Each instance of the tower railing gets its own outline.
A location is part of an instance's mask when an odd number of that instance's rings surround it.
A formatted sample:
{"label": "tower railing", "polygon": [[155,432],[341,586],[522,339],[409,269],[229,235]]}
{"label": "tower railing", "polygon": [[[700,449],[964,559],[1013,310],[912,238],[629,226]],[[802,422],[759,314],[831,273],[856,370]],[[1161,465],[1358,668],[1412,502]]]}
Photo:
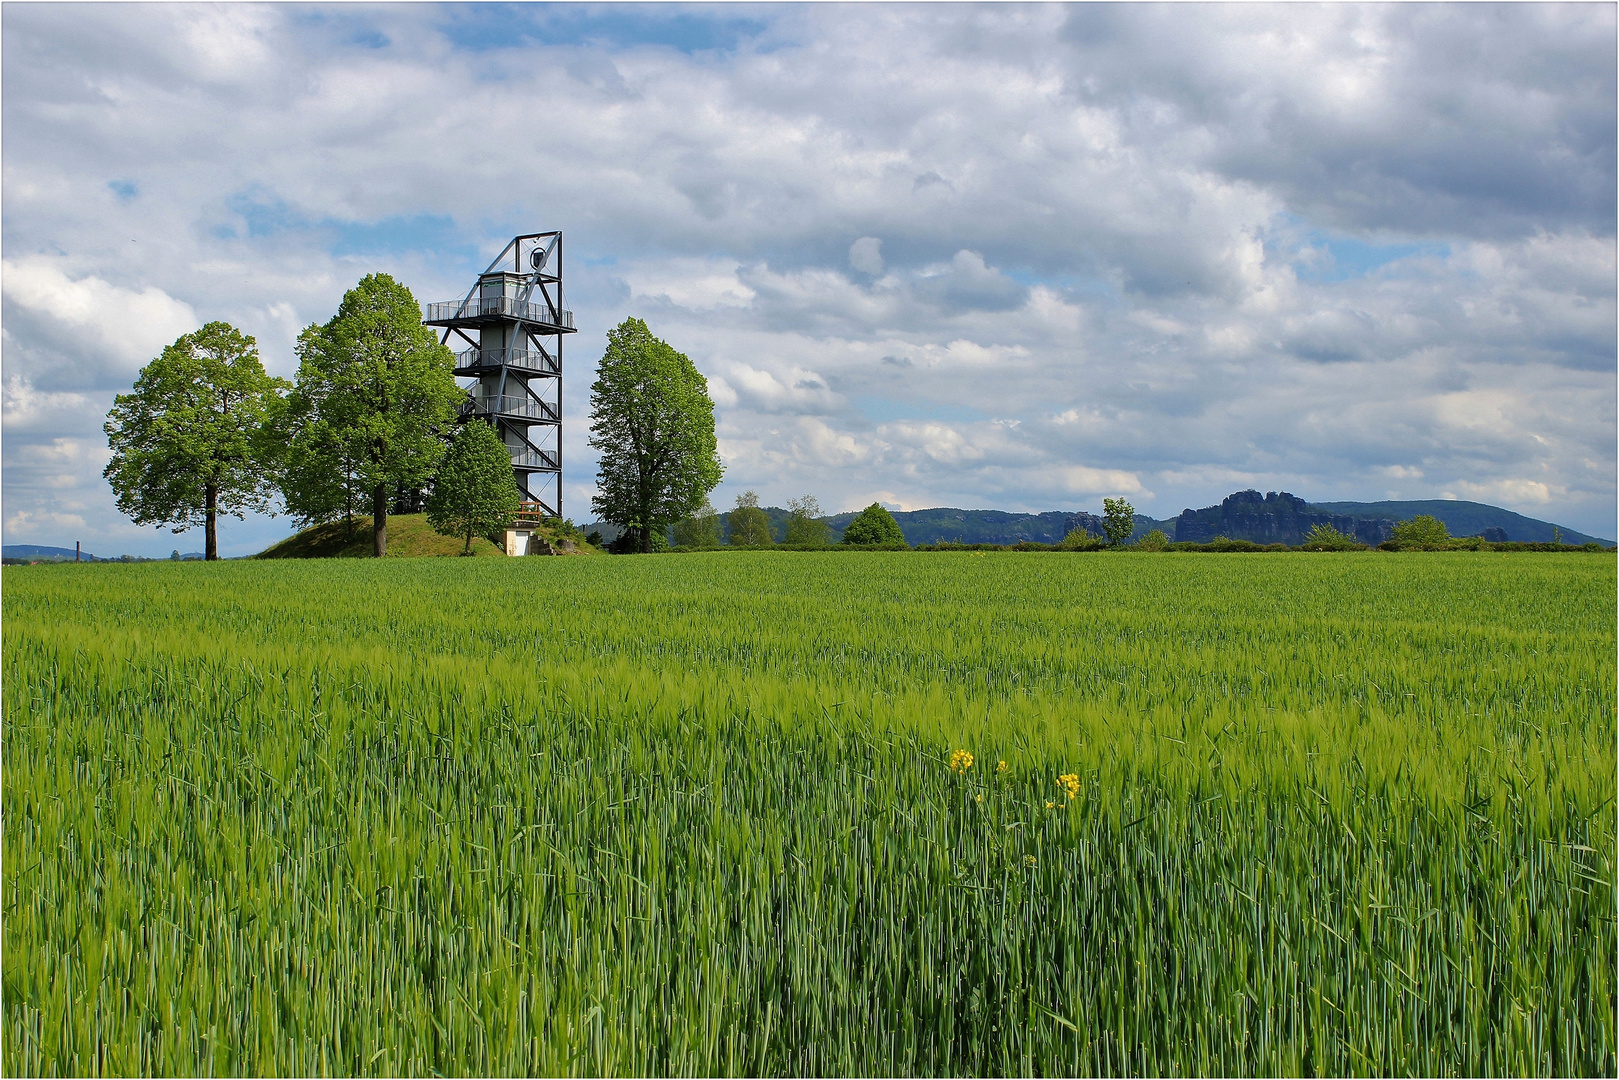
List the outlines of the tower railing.
{"label": "tower railing", "polygon": [[562,309],[553,312],[548,305],[528,303],[504,296],[475,296],[459,301],[434,302],[426,305],[425,323],[443,323],[489,316],[508,317],[538,324],[574,329],[573,311]]}
{"label": "tower railing", "polygon": [[554,453],[546,451],[537,451],[526,448],[512,455],[512,463],[514,468],[523,468],[550,471],[555,471],[559,469],[558,460]]}
{"label": "tower railing", "polygon": [[521,417],[549,423],[559,422],[560,416],[558,409],[549,403],[525,396],[513,395],[480,395],[468,392],[467,405],[473,411],[485,416]]}
{"label": "tower railing", "polygon": [[509,366],[531,371],[560,375],[561,368],[558,360],[536,349],[484,349],[473,347],[462,351],[455,356],[456,369],[494,368]]}

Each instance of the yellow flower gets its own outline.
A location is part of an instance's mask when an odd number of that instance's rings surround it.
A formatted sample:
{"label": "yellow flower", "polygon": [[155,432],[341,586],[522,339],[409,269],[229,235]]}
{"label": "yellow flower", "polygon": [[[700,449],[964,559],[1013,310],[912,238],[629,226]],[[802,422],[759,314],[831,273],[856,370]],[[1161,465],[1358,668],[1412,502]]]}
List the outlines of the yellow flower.
{"label": "yellow flower", "polygon": [[1026,855],[1024,860],[1027,865],[1031,867],[1036,866],[1036,861],[1035,857]]}
{"label": "yellow flower", "polygon": [[1048,800],[1046,803],[1047,810],[1055,808],[1055,802]]}
{"label": "yellow flower", "polygon": [[1002,760],[998,762],[997,769],[997,774],[1004,774],[1009,771],[1009,767],[1006,761]]}
{"label": "yellow flower", "polygon": [[972,754],[964,750],[957,750],[952,753],[949,764],[952,771],[962,775],[974,765],[974,758]]}
{"label": "yellow flower", "polygon": [[1077,774],[1064,774],[1058,777],[1058,785],[1065,790],[1067,797],[1071,799],[1076,798],[1079,790],[1079,779]]}
{"label": "yellow flower", "polygon": [[983,801],[983,796],[984,795],[980,794],[976,796],[976,802],[981,804]]}

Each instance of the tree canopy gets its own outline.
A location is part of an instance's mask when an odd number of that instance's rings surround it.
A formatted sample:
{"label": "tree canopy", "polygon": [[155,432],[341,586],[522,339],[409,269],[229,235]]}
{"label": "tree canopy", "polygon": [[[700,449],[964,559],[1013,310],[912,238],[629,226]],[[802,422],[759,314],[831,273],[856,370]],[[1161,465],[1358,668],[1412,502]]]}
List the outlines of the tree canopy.
{"label": "tree canopy", "polygon": [[1103,499],[1104,519],[1103,527],[1110,546],[1122,545],[1133,534],[1135,527],[1133,506],[1124,497]]}
{"label": "tree canopy", "polygon": [[299,373],[285,413],[286,462],[282,485],[290,509],[306,521],[327,521],[352,508],[357,495],[371,494],[375,555],[386,554],[387,494],[392,487],[421,488],[437,470],[444,447],[442,438],[462,394],[453,379],[453,355],[421,321],[420,308],[409,289],[386,274],[367,275],[345,295],[338,312],[327,324],[308,326],[298,341]]}
{"label": "tree canopy", "polygon": [[773,545],[774,537],[769,515],[759,508],[757,494],[749,489],[737,497],[736,506],[729,515],[728,526],[728,541],[730,545],[744,547],[767,547]]}
{"label": "tree canopy", "polygon": [[433,483],[426,505],[427,522],[441,535],[466,537],[463,554],[470,554],[473,536],[487,534],[509,525],[520,506],[521,498],[514,478],[510,451],[493,426],[485,422],[474,420],[463,425],[450,443]]}
{"label": "tree canopy", "polygon": [[273,504],[272,451],[260,434],[286,382],[266,375],[254,340],[227,323],[216,321],[178,339],[141,370],[131,393],[118,395],[103,427],[113,454],[103,474],[113,488],[119,509],[137,524],[168,526],[178,533],[203,524],[205,531],[205,559],[218,559],[216,519],[220,512],[242,517],[247,510],[268,511]]}
{"label": "tree canopy", "polygon": [[689,516],[675,523],[674,528],[674,538],[677,545],[690,548],[704,548],[718,546],[720,541],[718,514],[706,497],[701,506]]}
{"label": "tree canopy", "polygon": [[1448,529],[1442,521],[1430,515],[1419,515],[1408,520],[1399,522],[1391,529],[1388,540],[1399,545],[1411,547],[1428,547],[1438,545],[1449,539]]}
{"label": "tree canopy", "polygon": [[686,356],[654,336],[642,320],[629,318],[608,332],[608,343],[591,390],[592,429],[588,444],[599,452],[598,493],[592,499],[592,510],[606,520],[638,532],[643,552],[652,550],[652,536],[697,511],[723,474],[715,438],[714,406],[704,377]]}
{"label": "tree canopy", "polygon": [[817,499],[812,495],[807,494],[788,501],[789,516],[786,527],[785,544],[797,546],[824,546],[830,543],[830,528],[824,521],[820,521],[821,509]]}
{"label": "tree canopy", "polygon": [[895,519],[880,503],[874,502],[853,519],[844,530],[842,543],[861,546],[907,544],[903,532]]}

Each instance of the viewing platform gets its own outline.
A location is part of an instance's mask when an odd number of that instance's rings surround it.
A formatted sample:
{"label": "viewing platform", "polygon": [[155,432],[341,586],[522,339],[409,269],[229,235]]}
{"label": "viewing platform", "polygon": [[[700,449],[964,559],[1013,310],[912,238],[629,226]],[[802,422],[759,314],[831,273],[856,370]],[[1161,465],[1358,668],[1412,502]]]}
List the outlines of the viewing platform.
{"label": "viewing platform", "polygon": [[473,347],[456,354],[454,375],[464,377],[476,377],[497,371],[503,366],[517,373],[533,377],[556,376],[561,374],[560,360],[536,349],[482,349]]}
{"label": "viewing platform", "polygon": [[556,453],[548,451],[525,450],[513,455],[512,462],[514,469],[555,472],[561,471]]}
{"label": "viewing platform", "polygon": [[480,295],[457,301],[427,303],[424,325],[474,328],[503,321],[516,320],[547,328],[552,332],[575,332],[573,311],[563,309],[554,309],[549,305],[520,301],[505,295]]}
{"label": "viewing platform", "polygon": [[560,424],[560,413],[555,405],[524,395],[480,395],[469,392],[462,406],[462,415],[476,414],[485,417],[521,419],[536,424]]}

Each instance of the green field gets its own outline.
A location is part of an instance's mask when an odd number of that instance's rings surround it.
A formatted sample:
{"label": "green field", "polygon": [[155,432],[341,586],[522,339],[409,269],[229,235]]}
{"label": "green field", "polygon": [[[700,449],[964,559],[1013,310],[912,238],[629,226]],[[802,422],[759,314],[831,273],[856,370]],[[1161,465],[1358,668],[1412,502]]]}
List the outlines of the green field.
{"label": "green field", "polygon": [[546,1073],[1611,1074],[1615,1073],[1615,568],[1612,555],[1116,555],[726,552],[637,558],[377,560],[9,568],[4,571],[4,1070],[22,1073]]}

